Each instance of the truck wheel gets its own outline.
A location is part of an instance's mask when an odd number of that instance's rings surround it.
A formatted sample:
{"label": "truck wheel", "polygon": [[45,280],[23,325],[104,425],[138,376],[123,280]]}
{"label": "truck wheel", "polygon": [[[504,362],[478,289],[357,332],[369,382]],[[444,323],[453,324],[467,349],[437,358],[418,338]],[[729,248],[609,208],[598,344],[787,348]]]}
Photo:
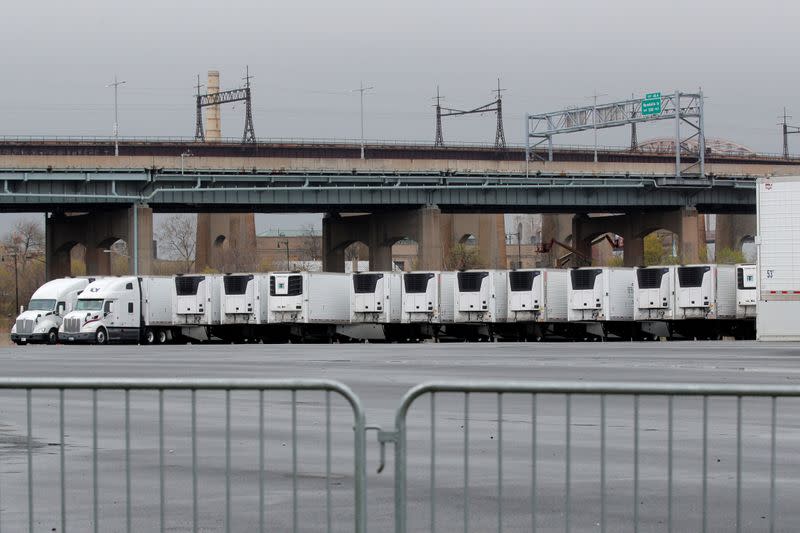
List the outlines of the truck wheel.
{"label": "truck wheel", "polygon": [[100,345],[106,345],[108,342],[108,338],[107,333],[105,329],[101,327],[96,331],[95,338],[97,344]]}
{"label": "truck wheel", "polygon": [[52,345],[53,345],[57,344],[58,338],[58,331],[55,329],[51,329],[48,333],[47,342],[47,344]]}
{"label": "truck wheel", "polygon": [[167,340],[167,334],[165,330],[159,330],[157,333],[157,340],[158,344],[165,344]]}
{"label": "truck wheel", "polygon": [[150,345],[154,344],[156,339],[155,333],[152,329],[148,328],[145,331],[144,336],[144,340],[145,344]]}

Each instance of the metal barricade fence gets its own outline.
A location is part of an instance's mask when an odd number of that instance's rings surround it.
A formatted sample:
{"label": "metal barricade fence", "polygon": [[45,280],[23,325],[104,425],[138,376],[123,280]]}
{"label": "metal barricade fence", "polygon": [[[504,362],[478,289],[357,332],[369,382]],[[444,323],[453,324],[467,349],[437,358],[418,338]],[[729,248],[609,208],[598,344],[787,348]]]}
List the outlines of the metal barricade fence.
{"label": "metal barricade fence", "polygon": [[[296,531],[366,531],[365,418],[360,400],[345,385],[327,380],[188,379],[0,379],[0,466],[0,531],[112,531],[153,530]],[[352,441],[352,474],[342,470],[345,457],[331,446],[335,431],[337,440]],[[349,483],[353,499],[342,514],[333,506]],[[235,414],[250,421],[248,425],[232,429],[232,394],[237,404]],[[156,424],[140,422],[142,415],[157,411]],[[298,422],[298,409],[309,410],[311,422]],[[335,415],[347,418],[347,424],[331,425]],[[315,502],[299,510],[303,495]],[[313,449],[298,461],[301,446]],[[37,468],[48,471],[46,480],[36,476]],[[111,424],[97,422],[103,417],[113,420]],[[245,439],[233,439],[238,429]],[[104,448],[98,444],[101,438],[109,442]],[[247,449],[241,441],[258,445]],[[332,486],[343,486],[333,496]],[[175,435],[175,428],[183,429],[183,435]],[[200,444],[210,447],[204,455]],[[211,495],[204,502],[201,491]],[[200,414],[197,406],[209,406]],[[233,499],[235,489],[242,497]]]}
{"label": "metal barricade fence", "polygon": [[[382,459],[386,442],[395,444],[395,533],[411,531],[538,531],[638,531],[642,529],[664,531],[785,531],[798,529],[798,509],[787,507],[779,525],[776,486],[778,399],[788,423],[781,426],[782,441],[794,446],[788,457],[796,457],[796,445],[800,437],[800,411],[793,399],[800,397],[800,386],[719,385],[586,383],[436,382],[416,386],[405,395],[397,412],[394,431],[379,431]],[[787,482],[781,489],[788,506],[793,505],[799,493],[790,481],[800,475],[800,462],[787,461],[780,470]],[[409,504],[409,472],[413,472],[411,500]],[[454,429],[446,432],[436,427],[441,422]],[[417,417],[408,415],[412,408],[421,410]],[[418,455],[410,453],[410,446],[423,451]],[[429,396],[429,402],[416,402],[421,396]]]}

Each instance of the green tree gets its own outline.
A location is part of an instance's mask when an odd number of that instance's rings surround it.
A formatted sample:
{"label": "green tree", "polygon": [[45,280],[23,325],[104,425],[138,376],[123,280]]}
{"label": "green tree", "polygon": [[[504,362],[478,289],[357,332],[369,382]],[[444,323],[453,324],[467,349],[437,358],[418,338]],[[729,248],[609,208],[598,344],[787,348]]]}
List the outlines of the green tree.
{"label": "green tree", "polygon": [[478,250],[473,246],[467,245],[462,243],[458,243],[451,248],[445,260],[445,266],[447,270],[466,270],[476,268],[480,268],[483,266],[479,256]]}
{"label": "green tree", "polygon": [[727,264],[748,263],[742,251],[740,250],[735,250],[726,247],[721,249],[716,252],[716,263],[721,264]]}

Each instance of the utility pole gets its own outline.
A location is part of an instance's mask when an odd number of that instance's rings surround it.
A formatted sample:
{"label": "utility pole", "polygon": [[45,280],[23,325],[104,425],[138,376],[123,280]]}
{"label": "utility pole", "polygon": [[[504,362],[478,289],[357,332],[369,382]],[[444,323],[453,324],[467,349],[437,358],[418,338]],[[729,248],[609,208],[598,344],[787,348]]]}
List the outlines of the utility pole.
{"label": "utility pole", "polygon": [[597,139],[597,98],[603,96],[607,96],[607,93],[598,93],[595,88],[593,95],[585,98],[593,99],[593,109],[592,116],[594,139],[594,162],[597,163],[598,162]]}
{"label": "utility pole", "polygon": [[284,241],[280,241],[279,245],[280,244],[283,244],[286,250],[286,263],[287,265],[286,270],[289,271],[291,270],[290,263],[289,240],[288,242],[288,239]]}
{"label": "utility pole", "polygon": [[114,82],[105,86],[114,88],[114,130],[115,152],[115,156],[119,156],[118,136],[119,132],[118,113],[118,87],[121,85],[126,83],[126,81],[118,81],[116,73],[114,77]]}
{"label": "utility pole", "polygon": [[19,304],[18,275],[18,252],[12,252],[2,257],[2,261],[5,262],[7,257],[13,257],[14,262],[15,300],[15,313],[18,313],[20,308]]}
{"label": "utility pole", "polygon": [[787,115],[787,111],[784,106],[783,116],[781,117],[782,121],[777,124],[782,125],[783,147],[783,158],[789,158],[788,138],[790,134],[795,134],[800,133],[800,127],[796,126],[792,126],[788,124],[788,120],[793,116]]}
{"label": "utility pole", "polygon": [[365,91],[373,90],[375,86],[364,87],[363,81],[360,82],[360,88],[352,90],[360,93],[360,119],[361,131],[360,144],[361,160],[365,159],[364,127],[364,95]]}

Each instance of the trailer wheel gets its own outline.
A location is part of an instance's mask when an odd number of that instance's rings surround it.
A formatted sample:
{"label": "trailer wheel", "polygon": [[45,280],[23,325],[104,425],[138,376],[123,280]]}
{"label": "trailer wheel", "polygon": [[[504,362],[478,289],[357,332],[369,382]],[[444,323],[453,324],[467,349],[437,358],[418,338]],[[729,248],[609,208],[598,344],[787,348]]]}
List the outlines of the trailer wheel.
{"label": "trailer wheel", "polygon": [[144,337],[144,343],[148,345],[150,345],[154,344],[156,340],[156,335],[155,333],[152,329],[148,328],[145,330]]}
{"label": "trailer wheel", "polygon": [[97,344],[100,345],[106,345],[108,342],[108,338],[107,333],[105,329],[101,327],[96,331],[95,338]]}
{"label": "trailer wheel", "polygon": [[48,332],[47,342],[48,343],[46,344],[53,345],[57,344],[58,338],[58,330],[56,329],[52,329]]}
{"label": "trailer wheel", "polygon": [[165,344],[167,340],[167,334],[165,330],[159,330],[157,333],[157,340],[158,344]]}

